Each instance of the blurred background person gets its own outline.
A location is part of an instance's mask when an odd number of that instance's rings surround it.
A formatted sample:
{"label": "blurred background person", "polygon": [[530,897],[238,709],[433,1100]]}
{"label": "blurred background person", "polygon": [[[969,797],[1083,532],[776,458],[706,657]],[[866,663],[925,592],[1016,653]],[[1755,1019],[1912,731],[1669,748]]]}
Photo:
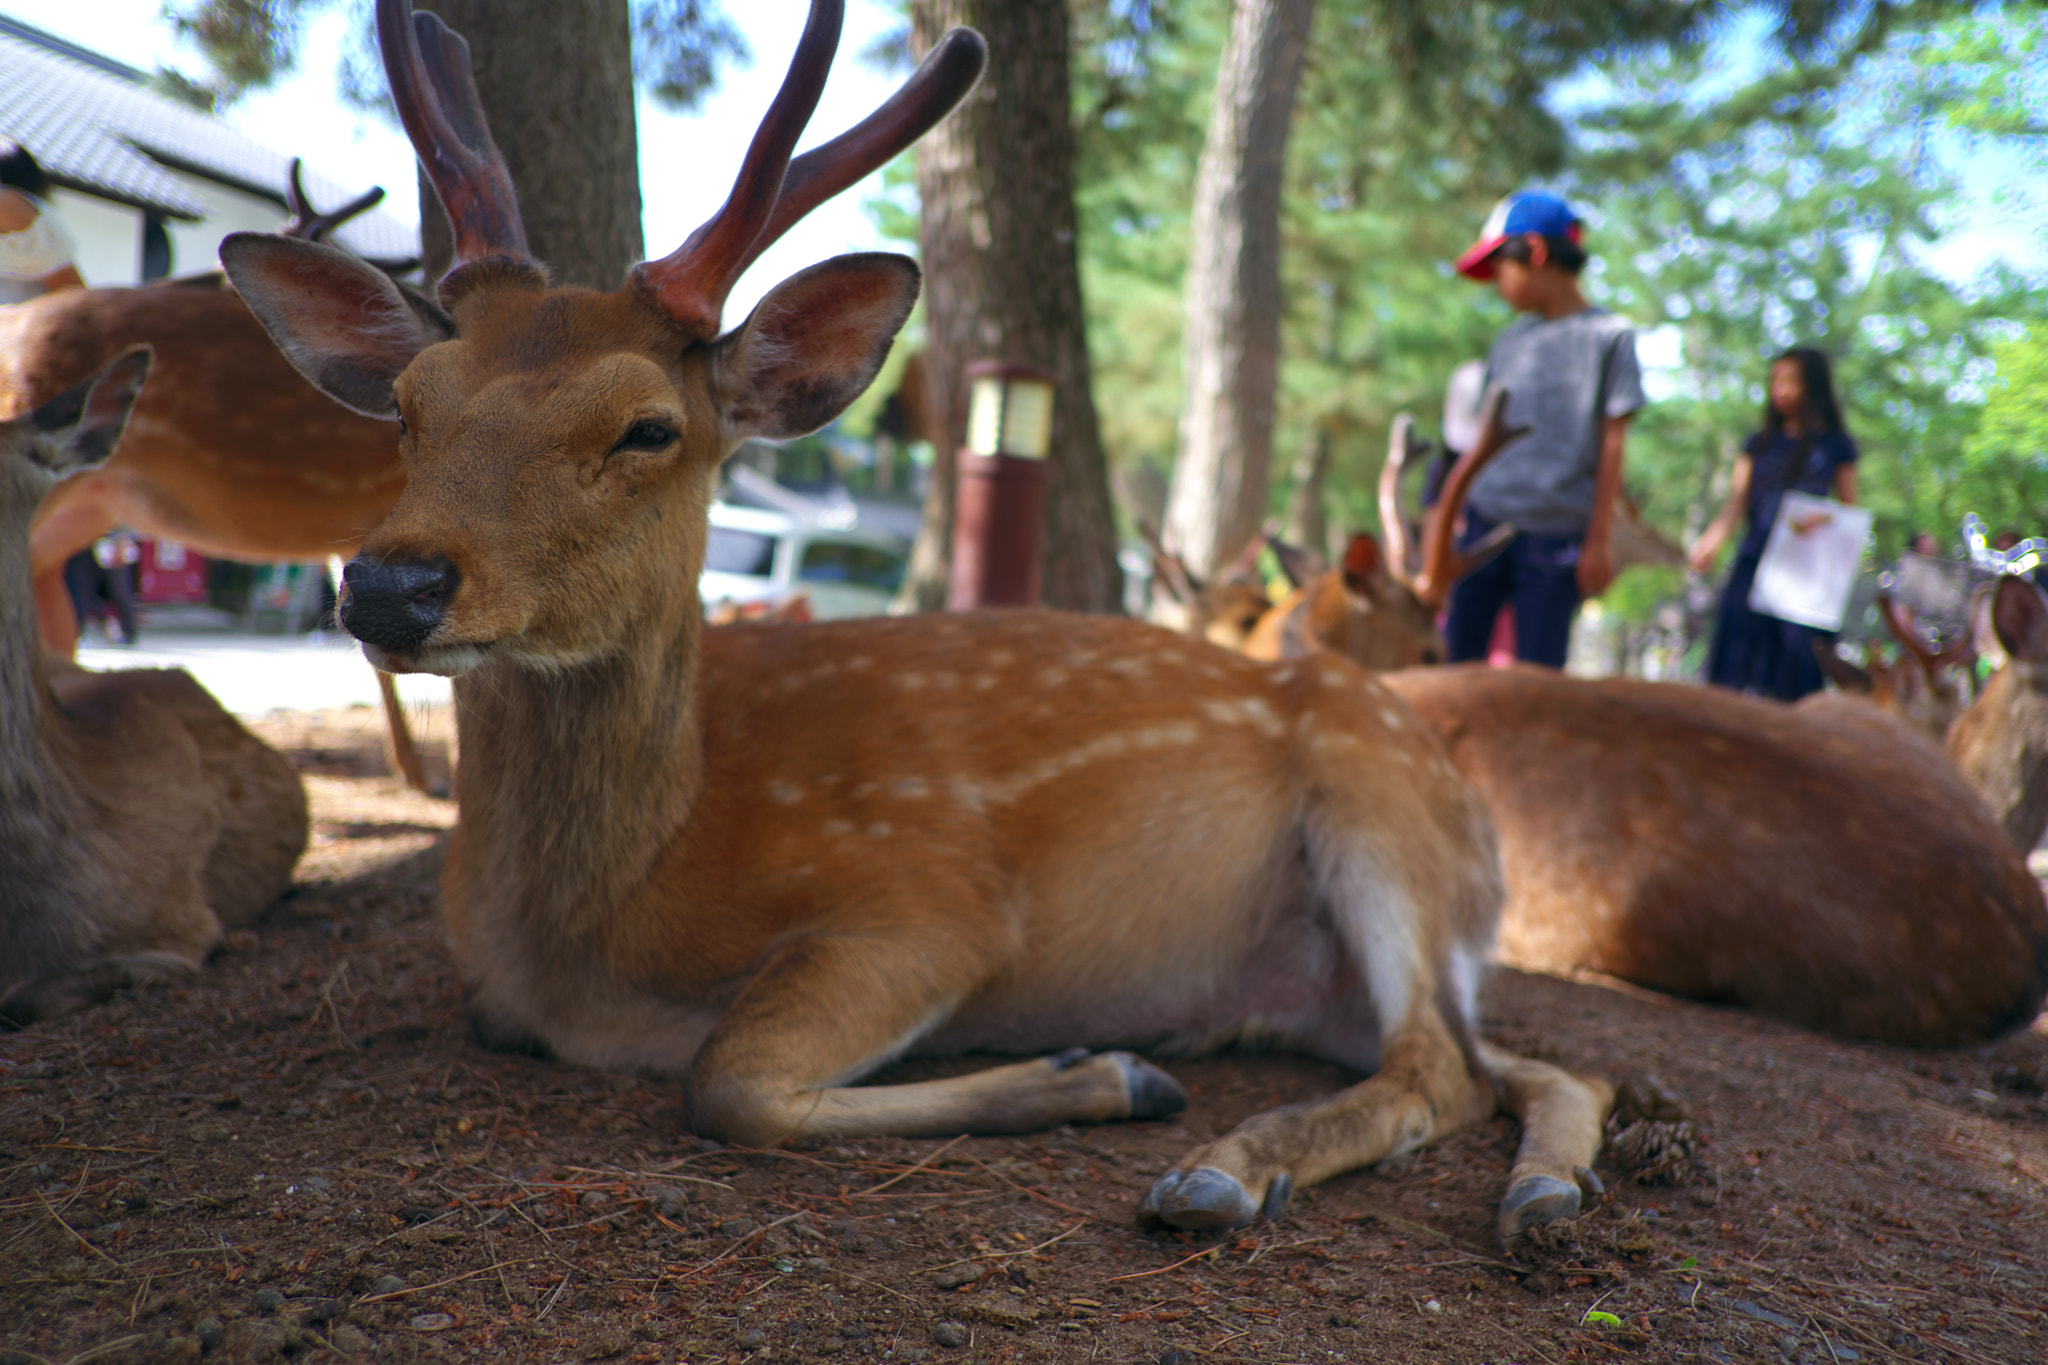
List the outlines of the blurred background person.
{"label": "blurred background person", "polygon": [[[1855,504],[1857,448],[1844,426],[1827,357],[1818,349],[1803,347],[1787,350],[1772,364],[1762,429],[1750,437],[1737,459],[1727,503],[1688,553],[1693,569],[1706,575],[1739,521],[1747,523],[1721,600],[1707,666],[1708,681],[1725,687],[1789,701],[1821,689],[1825,681],[1813,651],[1814,640],[1829,638],[1826,632],[1754,611],[1749,604],[1752,586],[1783,497],[1790,490]],[[1818,517],[1792,527],[1796,534],[1808,534],[1821,523]]]}

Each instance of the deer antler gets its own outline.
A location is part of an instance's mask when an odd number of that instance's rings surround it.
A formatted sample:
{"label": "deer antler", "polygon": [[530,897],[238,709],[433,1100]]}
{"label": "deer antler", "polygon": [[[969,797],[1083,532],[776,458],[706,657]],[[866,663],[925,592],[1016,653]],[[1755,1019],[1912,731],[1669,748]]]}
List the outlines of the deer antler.
{"label": "deer antler", "polygon": [[1877,601],[1878,610],[1889,631],[1902,648],[1916,660],[1930,683],[1935,682],[1939,669],[1964,662],[1975,655],[1975,642],[1966,636],[1943,651],[1932,649],[1918,627],[1910,609],[1897,602],[1890,594],[1879,594]]}
{"label": "deer antler", "polygon": [[302,159],[295,157],[291,161],[287,194],[288,202],[292,217],[279,231],[279,235],[313,241],[322,241],[338,227],[382,201],[386,191],[380,186],[375,186],[335,209],[325,213],[315,212],[305,194],[302,179]]}
{"label": "deer antler", "polygon": [[1378,488],[1378,501],[1384,541],[1391,570],[1395,576],[1404,580],[1412,578],[1416,570],[1416,548],[1404,510],[1401,484],[1410,462],[1426,450],[1426,443],[1416,436],[1413,418],[1404,412],[1397,415],[1390,433],[1389,452],[1381,473]]}
{"label": "deer antler", "polygon": [[675,323],[706,340],[718,335],[724,302],[737,278],[761,253],[813,208],[886,162],[943,118],[976,82],[986,61],[986,44],[972,30],[956,29],[945,35],[899,92],[854,128],[791,163],[791,152],[814,110],[836,50],[843,13],[843,0],[813,0],[810,16],[782,86],[759,127],[726,204],[668,257],[637,266],[632,277]]}
{"label": "deer antler", "polygon": [[1422,538],[1422,565],[1409,584],[1419,599],[1432,607],[1441,608],[1457,580],[1499,551],[1514,534],[1512,526],[1501,525],[1468,551],[1459,553],[1454,546],[1454,529],[1476,476],[1511,442],[1527,432],[1527,428],[1508,428],[1504,419],[1508,392],[1497,388],[1489,394],[1482,409],[1481,435],[1473,447],[1462,455],[1446,479],[1437,502],[1425,519]]}
{"label": "deer antler", "polygon": [[377,26],[380,49],[402,123],[452,223],[457,263],[496,255],[531,260],[513,186],[502,157],[491,136],[475,85],[467,43],[432,14],[412,12],[411,0],[377,0]]}

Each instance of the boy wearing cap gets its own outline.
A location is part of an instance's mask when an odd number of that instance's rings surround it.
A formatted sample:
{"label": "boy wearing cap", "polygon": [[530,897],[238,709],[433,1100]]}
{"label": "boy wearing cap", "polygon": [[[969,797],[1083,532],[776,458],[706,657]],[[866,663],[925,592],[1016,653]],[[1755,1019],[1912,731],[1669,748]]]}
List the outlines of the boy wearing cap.
{"label": "boy wearing cap", "polygon": [[1485,659],[1499,609],[1514,604],[1518,658],[1560,669],[1565,663],[1572,620],[1581,599],[1602,593],[1615,576],[1612,530],[1629,419],[1644,403],[1632,329],[1624,319],[1587,304],[1577,279],[1587,260],[1579,217],[1557,195],[1524,191],[1502,201],[1455,268],[1470,280],[1489,282],[1520,316],[1498,337],[1487,358],[1486,386],[1508,391],[1507,425],[1528,430],[1506,446],[1472,486],[1461,545],[1470,545],[1504,522],[1518,529],[1505,551],[1454,586],[1445,627],[1451,662]]}

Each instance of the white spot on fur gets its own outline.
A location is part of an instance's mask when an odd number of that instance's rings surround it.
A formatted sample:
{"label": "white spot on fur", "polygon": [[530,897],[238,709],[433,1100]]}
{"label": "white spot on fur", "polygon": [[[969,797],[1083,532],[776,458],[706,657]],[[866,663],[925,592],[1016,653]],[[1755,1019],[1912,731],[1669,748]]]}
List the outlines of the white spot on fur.
{"label": "white spot on fur", "polygon": [[771,800],[781,805],[791,805],[801,800],[804,794],[803,787],[780,778],[770,782],[768,790]]}
{"label": "white spot on fur", "polygon": [[893,832],[891,824],[885,821],[877,821],[870,824],[867,828],[867,834],[872,837],[879,838],[886,837]]}
{"label": "white spot on fur", "polygon": [[907,690],[917,690],[926,686],[928,681],[924,674],[913,670],[898,673],[893,680],[898,687]]}
{"label": "white spot on fur", "polygon": [[921,799],[930,795],[929,785],[920,777],[896,778],[890,785],[890,790],[897,796],[912,799]]}
{"label": "white spot on fur", "polygon": [[1380,720],[1389,730],[1396,731],[1402,730],[1405,724],[1401,717],[1393,710],[1382,708],[1379,713]]}
{"label": "white spot on fur", "polygon": [[1284,724],[1272,707],[1260,697],[1250,697],[1240,702],[1239,706],[1249,724],[1261,734],[1269,738],[1279,738],[1284,732]]}
{"label": "white spot on fur", "polygon": [[823,829],[826,834],[836,836],[844,836],[852,833],[854,828],[850,822],[837,818],[824,821]]}

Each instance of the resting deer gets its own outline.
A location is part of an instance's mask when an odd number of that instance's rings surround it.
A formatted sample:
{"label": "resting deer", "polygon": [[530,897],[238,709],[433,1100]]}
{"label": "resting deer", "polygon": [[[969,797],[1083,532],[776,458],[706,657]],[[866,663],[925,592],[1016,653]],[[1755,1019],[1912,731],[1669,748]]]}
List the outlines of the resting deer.
{"label": "resting deer", "polygon": [[[1593,970],[1671,993],[1736,1004],[1813,1028],[1929,1047],[1981,1040],[2023,1026],[2037,1015],[2048,978],[2048,913],[2021,856],[2048,826],[2048,795],[2037,780],[2048,755],[2048,605],[2032,586],[2010,579],[2000,589],[1997,636],[2014,659],[1954,734],[1955,766],[1909,726],[1849,697],[1814,698],[1795,708],[1689,685],[1570,678],[1544,669],[1411,668],[1382,680],[1413,705],[1482,794],[1500,836],[1508,894],[1498,942],[1504,961],[1539,971]],[[1311,650],[1339,648],[1350,658],[1424,657],[1434,631],[1415,616],[1364,616],[1365,634],[1302,632]],[[1424,564],[1440,563],[1459,504],[1455,477],[1423,526]],[[1381,496],[1383,525],[1404,526],[1396,494],[1410,444],[1398,425]],[[2009,840],[1957,776],[1957,766],[1992,804]],[[1447,588],[1460,568],[1411,578]]]}
{"label": "resting deer", "polygon": [[1976,648],[1997,667],[1967,711],[1952,724],[1946,736],[1947,753],[1963,776],[1978,792],[2015,847],[2024,854],[2039,846],[2048,830],[2048,597],[2023,577],[2001,576],[1994,585],[1979,589],[1974,608]]}
{"label": "resting deer", "polygon": [[1455,581],[1502,551],[1514,531],[1504,525],[1466,552],[1455,548],[1455,529],[1472,484],[1487,465],[1520,431],[1504,425],[1505,391],[1495,391],[1482,408],[1479,437],[1450,470],[1438,502],[1424,522],[1418,550],[1401,507],[1400,483],[1417,446],[1412,420],[1402,413],[1395,422],[1378,490],[1386,554],[1371,535],[1353,535],[1340,568],[1321,572],[1298,586],[1252,628],[1241,647],[1248,658],[1275,660],[1328,651],[1375,670],[1443,662],[1446,653],[1436,623]]}
{"label": "resting deer", "polygon": [[2032,1022],[2048,985],[2048,910],[2022,856],[1940,750],[1915,729],[1851,696],[1818,696],[1794,708],[1700,685],[1572,678],[1539,668],[1470,667],[1396,672],[1384,682],[1413,706],[1481,792],[1499,834],[1509,894],[1499,938],[1505,962],[1549,972],[1589,969],[1692,998],[1738,1004],[1809,1028],[1915,1046],[1947,1046],[1994,1037]]}
{"label": "resting deer", "polygon": [[[789,438],[827,422],[870,382],[919,288],[915,265],[891,254],[845,255],[791,276],[723,336],[719,316],[732,281],[788,224],[922,135],[975,83],[984,58],[979,37],[955,30],[884,107],[838,139],[788,160],[832,60],[842,5],[820,0],[726,206],[670,257],[640,265],[617,293],[552,287],[527,253],[512,190],[478,109],[463,41],[403,0],[380,0],[379,39],[402,118],[455,225],[460,264],[429,300],[323,245],[252,235],[229,238],[222,255],[238,288],[303,373],[358,412],[397,419],[408,486],[347,570],[342,620],[378,666],[453,676],[465,774],[441,893],[476,1036],[487,1045],[681,1077],[695,1132],[748,1145],[838,1135],[996,1133],[1171,1113],[1186,1102],[1176,1082],[1119,1046],[1183,1052],[1252,1039],[1283,1041],[1377,1074],[1325,1100],[1265,1113],[1186,1156],[1142,1201],[1148,1223],[1189,1229],[1232,1225],[1285,1208],[1290,1189],[1413,1147],[1494,1111],[1497,1091],[1525,1124],[1501,1217],[1506,1232],[1577,1208],[1574,1173],[1594,1156],[1610,1090],[1476,1040],[1476,993],[1501,887],[1483,811],[1412,717],[1366,674],[1330,660],[1267,668],[1131,621],[1019,611],[811,625],[703,627],[696,585],[718,464],[745,437]],[[973,1050],[1050,1055],[956,1078],[883,1087],[851,1084],[898,1056]]]}
{"label": "resting deer", "polygon": [[58,477],[104,463],[116,446],[151,363],[147,349],[119,356],[103,373],[0,425],[0,757],[0,1027],[20,1027],[92,1004],[122,987],[197,968],[227,926],[247,924],[284,891],[307,836],[307,809],[299,779],[287,761],[248,733],[188,675],[175,669],[88,674],[45,652],[39,644],[29,569],[28,526],[36,507]]}
{"label": "resting deer", "polygon": [[[68,656],[77,644],[78,624],[61,578],[64,562],[117,524],[180,542],[205,555],[248,561],[318,561],[352,552],[389,510],[405,480],[388,424],[358,416],[324,398],[285,363],[241,300],[214,276],[138,287],[62,291],[0,309],[0,418],[19,415],[96,371],[129,347],[147,343],[156,349],[156,373],[117,456],[96,470],[59,484],[37,515],[33,531],[33,569],[44,644]],[[382,196],[375,190],[330,213],[316,213],[306,202],[294,164],[288,234],[316,241]],[[425,786],[391,681],[380,677],[396,763],[415,787]]]}
{"label": "resting deer", "polygon": [[1900,716],[1941,744],[1954,721],[1966,708],[1966,666],[1977,656],[1976,642],[1966,638],[1938,651],[1921,635],[1909,609],[1883,594],[1877,600],[1880,615],[1901,651],[1896,661],[1888,664],[1873,654],[1861,667],[1841,657],[1831,642],[1817,639],[1812,643],[1816,658],[1828,678],[1844,691],[1865,696],[1881,708]]}

